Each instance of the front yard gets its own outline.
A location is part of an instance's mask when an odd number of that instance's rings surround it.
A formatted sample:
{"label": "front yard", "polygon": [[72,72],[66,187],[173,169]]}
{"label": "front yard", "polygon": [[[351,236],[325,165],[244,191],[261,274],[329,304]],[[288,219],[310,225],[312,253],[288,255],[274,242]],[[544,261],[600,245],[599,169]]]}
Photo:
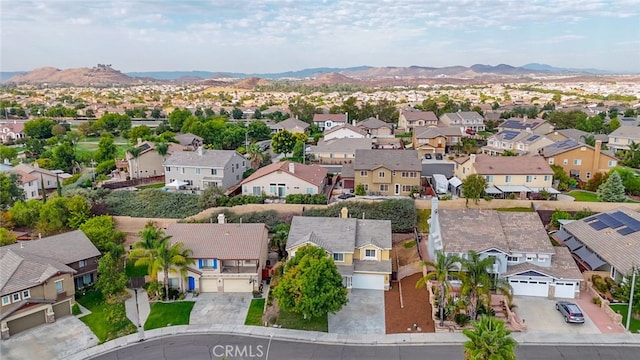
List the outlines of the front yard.
{"label": "front yard", "polygon": [[302,315],[295,314],[280,308],[278,317],[276,324],[281,326],[283,328],[301,330],[311,331],[328,332],[328,316],[326,315],[316,318],[312,318],[304,319]]}
{"label": "front yard", "polygon": [[245,321],[245,325],[259,326],[263,325],[262,322],[262,317],[265,303],[265,299],[252,299]]}
{"label": "front yard", "polygon": [[[625,327],[626,325],[628,310],[628,304],[610,304],[611,309],[622,315],[623,319],[622,322],[622,326]],[[640,320],[636,318],[632,317],[630,323],[629,331],[632,333],[640,333]]]}
{"label": "front yard", "polygon": [[120,302],[113,304],[106,303],[102,294],[98,291],[88,291],[84,296],[76,298],[78,302],[92,313],[79,319],[86,324],[98,338],[101,343],[136,332],[136,326],[127,319],[125,309],[124,303]]}
{"label": "front yard", "polygon": [[178,302],[165,303],[159,302],[155,303],[151,306],[151,310],[148,318],[144,325],[144,330],[148,330],[170,326],[181,325],[185,325],[189,324],[189,318],[195,302],[191,301],[180,301]]}

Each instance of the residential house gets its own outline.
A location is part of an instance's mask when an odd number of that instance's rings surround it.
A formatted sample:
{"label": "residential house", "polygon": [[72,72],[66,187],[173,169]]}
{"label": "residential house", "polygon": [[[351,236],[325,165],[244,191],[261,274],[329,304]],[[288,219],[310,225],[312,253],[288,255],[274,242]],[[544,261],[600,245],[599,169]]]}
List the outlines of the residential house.
{"label": "residential house", "polygon": [[405,148],[404,143],[402,138],[390,137],[377,137],[373,139],[373,149],[401,150]]}
{"label": "residential house", "polygon": [[178,144],[172,143],[168,143],[169,147],[168,148],[167,155],[163,156],[156,151],[154,142],[144,141],[139,143],[135,146],[140,149],[139,155],[135,158],[128,150],[126,154],[126,159],[131,179],[132,178],[144,178],[162,175],[164,175],[164,158],[177,151],[184,151],[188,147]]}
{"label": "residential house", "polygon": [[298,133],[305,133],[307,129],[310,125],[307,123],[296,118],[290,118],[274,124],[270,126],[272,133],[276,133],[281,131],[286,130],[293,134]]}
{"label": "residential house", "polygon": [[528,131],[533,134],[540,135],[544,135],[549,133],[554,130],[554,126],[546,120],[538,118],[530,119],[526,117],[524,118],[512,118],[508,119],[501,123],[498,127],[498,131],[501,132],[506,130],[513,131],[517,132]]}
{"label": "residential house", "polygon": [[488,187],[488,193],[494,194],[497,189],[500,193],[507,194],[517,194],[520,198],[524,198],[530,193],[537,193],[544,189],[548,192],[555,194],[559,192],[552,187],[553,181],[553,171],[545,159],[540,156],[495,157],[482,154],[478,155],[472,154],[470,156],[456,159],[455,176],[459,179],[463,181],[471,174],[478,174],[485,177]]}
{"label": "residential house", "polygon": [[609,138],[608,147],[614,151],[621,150],[629,150],[629,146],[633,143],[640,145],[640,126],[621,126],[609,134]]}
{"label": "residential house", "polygon": [[401,195],[408,196],[412,190],[420,188],[420,175],[422,170],[422,166],[416,150],[356,150],[354,165],[354,182],[356,187],[361,184],[369,194],[386,195]]}
{"label": "residential house", "polygon": [[557,165],[562,167],[566,173],[572,177],[584,182],[588,181],[596,172],[607,172],[618,164],[618,160],[612,155],[606,153],[601,150],[602,145],[601,141],[596,140],[595,147],[580,143],[574,140],[564,140],[542,148],[538,152],[547,160],[549,165]]}
{"label": "residential house", "polygon": [[297,250],[306,245],[310,245],[323,248],[334,261],[343,279],[344,286],[349,289],[389,290],[392,270],[391,257],[392,243],[391,224],[390,220],[372,220],[349,218],[348,209],[343,207],[340,218],[293,216],[286,246],[289,257],[295,256]]}
{"label": "residential house", "polygon": [[[177,288],[183,291],[189,291],[205,293],[218,292],[230,293],[235,292],[251,292],[258,289],[263,279],[263,269],[267,266],[268,244],[268,230],[265,224],[259,223],[226,223],[225,216],[221,213],[218,217],[218,223],[186,223],[170,224],[166,230],[172,244],[179,242],[183,243],[185,249],[191,250],[192,254],[190,258],[194,260],[194,264],[188,265],[186,278],[182,278],[179,273],[169,273],[169,282],[170,288]],[[163,281],[164,275],[160,271],[158,275],[159,281]]]}
{"label": "residential house", "polygon": [[555,238],[565,244],[582,267],[588,270],[609,272],[610,276],[617,281],[621,281],[624,276],[631,275],[633,267],[638,267],[640,258],[640,214],[625,207],[620,207],[616,209],[564,224],[560,230],[554,234]]}
{"label": "residential house", "polygon": [[640,118],[628,117],[619,117],[618,119],[622,127],[623,126],[639,126]]}
{"label": "residential house", "polygon": [[[37,178],[39,182],[43,182],[46,190],[57,189],[57,180],[62,181],[63,178],[62,173],[41,168],[39,166],[36,162],[33,166],[26,164],[20,164],[14,167],[14,170],[18,170],[31,175]],[[39,183],[38,185],[42,187]]]}
{"label": "residential house", "polygon": [[555,142],[560,142],[566,140],[574,140],[585,145],[586,139],[592,136],[596,140],[600,140],[603,144],[607,144],[609,140],[608,135],[604,134],[595,134],[576,129],[563,129],[557,130],[544,135]]}
{"label": "residential house", "polygon": [[415,127],[424,126],[438,126],[438,118],[433,111],[419,111],[412,109],[404,109],[399,112],[398,128],[407,131],[412,132]]}
{"label": "residential house", "polygon": [[36,199],[40,198],[42,196],[41,191],[41,186],[40,179],[32,175],[20,170],[13,169],[8,172],[17,174],[20,178],[20,186],[23,190],[25,195],[25,200]]}
{"label": "residential house", "polygon": [[343,164],[353,162],[357,150],[362,149],[372,149],[373,145],[373,140],[370,138],[340,138],[327,141],[322,140],[318,142],[317,146],[312,146],[308,153],[317,161],[321,164]]}
{"label": "residential house", "polygon": [[324,141],[328,141],[333,139],[344,138],[363,138],[367,137],[367,133],[363,130],[353,125],[345,123],[341,125],[333,127],[324,131]]}
{"label": "residential house", "polygon": [[461,142],[462,136],[462,132],[460,128],[455,126],[436,127],[434,126],[415,126],[412,137],[413,148],[418,151],[418,154],[421,159],[426,154],[444,154],[453,146]]}
{"label": "residential house", "polygon": [[328,114],[322,113],[324,114],[314,114],[313,120],[313,124],[317,125],[320,130],[323,131],[344,124],[348,122],[348,114]]}
{"label": "residential house", "polygon": [[203,145],[203,138],[199,136],[189,133],[179,133],[174,136],[178,143],[184,147],[190,148],[191,150],[195,150],[199,147]]}
{"label": "residential house", "polygon": [[503,130],[498,133],[491,136],[487,139],[487,145],[481,148],[482,153],[488,154],[494,156],[501,155],[506,151],[512,152],[518,155],[537,154],[539,149],[545,146],[553,144],[555,142],[544,135],[535,134],[528,130],[521,131],[507,130]]}
{"label": "residential house", "polygon": [[393,124],[388,123],[383,121],[376,118],[369,118],[356,124],[356,126],[360,128],[365,131],[369,136],[373,138],[380,137],[393,137]]}
{"label": "residential house", "polygon": [[0,123],[0,143],[11,143],[17,140],[22,139],[27,137],[23,132],[24,128],[24,122],[18,122],[14,120],[13,122],[6,122]]}
{"label": "residential house", "polygon": [[553,247],[550,241],[544,226],[537,213],[525,213],[503,212],[492,210],[468,209],[458,210],[438,209],[438,198],[433,198],[427,249],[430,258],[435,260],[436,252],[442,252],[446,255],[454,255],[466,258],[469,251],[475,251],[482,259],[490,257],[495,258],[493,267],[487,270],[492,274],[508,281],[514,295],[556,298],[579,298],[582,275],[568,250],[563,247]]}
{"label": "residential house", "polygon": [[270,196],[275,196],[283,198],[291,194],[322,194],[325,188],[328,171],[327,169],[317,165],[309,165],[287,161],[270,164],[261,168],[252,174],[241,183],[243,195],[249,195],[260,196],[264,194]]}
{"label": "residential house", "polygon": [[71,308],[75,300],[74,296],[79,284],[94,282],[97,269],[97,261],[100,253],[86,236],[79,230],[42,239],[0,247],[0,262],[2,266],[2,277],[0,277],[0,327],[2,339],[7,339],[11,336],[40,324],[53,323],[59,318],[71,314]]}
{"label": "residential house", "polygon": [[200,147],[195,151],[178,151],[173,153],[165,159],[164,165],[165,169],[165,180],[166,186],[185,186],[195,190],[202,190],[210,186],[218,186],[226,189],[240,182],[243,174],[249,167],[249,162],[245,157],[233,150],[206,150]]}
{"label": "residential house", "polygon": [[479,113],[475,112],[464,112],[460,111],[455,113],[446,113],[441,116],[440,120],[444,125],[449,126],[458,126],[462,128],[463,133],[468,133],[468,130],[472,131],[476,133],[481,131],[485,131],[484,118]]}

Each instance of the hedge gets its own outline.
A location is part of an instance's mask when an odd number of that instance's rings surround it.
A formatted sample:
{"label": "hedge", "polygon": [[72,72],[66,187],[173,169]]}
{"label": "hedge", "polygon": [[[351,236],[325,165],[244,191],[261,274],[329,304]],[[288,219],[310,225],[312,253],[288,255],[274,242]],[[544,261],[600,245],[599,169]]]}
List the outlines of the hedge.
{"label": "hedge", "polygon": [[322,194],[290,194],[285,197],[286,204],[327,204],[327,197]]}
{"label": "hedge", "polygon": [[194,215],[200,212],[200,208],[198,205],[198,195],[169,192],[157,189],[146,189],[139,191],[131,191],[121,190],[113,191],[104,198],[104,203],[107,205],[109,214],[117,216],[146,217],[171,218],[183,218]]}
{"label": "hedge", "polygon": [[274,210],[269,210],[258,212],[253,212],[240,214],[236,214],[231,211],[225,209],[213,214],[210,219],[195,222],[217,222],[217,218],[220,213],[224,214],[227,223],[264,223],[268,226],[270,231],[278,225],[281,224],[290,224],[292,219],[296,214],[292,213],[280,213]]}

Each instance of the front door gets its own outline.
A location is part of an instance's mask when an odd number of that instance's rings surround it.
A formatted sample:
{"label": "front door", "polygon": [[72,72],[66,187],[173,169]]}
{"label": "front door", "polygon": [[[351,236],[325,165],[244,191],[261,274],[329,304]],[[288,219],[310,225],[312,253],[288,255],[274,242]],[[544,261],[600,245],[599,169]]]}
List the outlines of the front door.
{"label": "front door", "polygon": [[195,281],[194,277],[190,276],[188,278],[188,289],[189,291],[193,291],[195,288]]}
{"label": "front door", "polygon": [[399,184],[395,184],[395,195],[399,195],[400,193],[400,186]]}

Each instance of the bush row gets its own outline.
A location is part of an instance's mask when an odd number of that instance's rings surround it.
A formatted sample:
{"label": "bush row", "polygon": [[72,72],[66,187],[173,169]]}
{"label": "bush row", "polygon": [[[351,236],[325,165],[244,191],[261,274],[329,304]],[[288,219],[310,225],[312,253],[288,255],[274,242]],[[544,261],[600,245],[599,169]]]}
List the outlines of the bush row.
{"label": "bush row", "polygon": [[291,194],[286,196],[285,200],[287,204],[326,204],[327,200],[326,196],[322,194]]}
{"label": "bush row", "polygon": [[120,190],[111,192],[104,198],[104,202],[107,206],[110,215],[122,216],[141,217],[182,218],[197,214],[200,210],[198,203],[199,196],[190,194],[168,192],[157,189],[146,189],[136,192]]}

